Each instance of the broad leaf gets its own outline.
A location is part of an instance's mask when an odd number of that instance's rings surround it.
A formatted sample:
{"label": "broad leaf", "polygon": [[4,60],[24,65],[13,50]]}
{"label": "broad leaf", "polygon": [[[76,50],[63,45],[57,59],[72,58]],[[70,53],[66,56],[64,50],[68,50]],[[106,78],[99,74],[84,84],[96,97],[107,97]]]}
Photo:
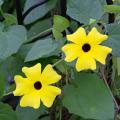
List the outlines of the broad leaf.
{"label": "broad leaf", "polygon": [[104,42],[104,44],[112,48],[112,54],[115,56],[120,56],[120,48],[119,50],[120,46],[120,24],[110,24],[109,26],[108,24],[106,28],[109,36],[109,39],[108,40]]}
{"label": "broad leaf", "polygon": [[30,29],[28,33],[28,39],[34,38],[33,37],[38,35],[38,34],[42,33],[48,29],[52,27],[52,23],[51,19],[47,19],[40,21],[33,25]]}
{"label": "broad leaf", "polygon": [[26,30],[23,26],[17,25],[12,26],[6,29],[3,25],[0,25],[0,59],[4,59],[12,55],[13,54],[15,54],[23,43],[26,41]]}
{"label": "broad leaf", "polygon": [[[54,8],[57,2],[57,0],[48,0],[48,2],[47,2],[42,5],[37,7],[30,12],[26,17],[24,21],[25,24],[29,24],[35,21],[40,18],[41,18],[45,15],[52,9]],[[38,0],[40,1],[36,0],[27,0],[25,4],[24,12],[30,8],[30,7],[35,5],[38,4],[44,0]]]}
{"label": "broad leaf", "polygon": [[73,74],[74,76],[72,85],[69,85],[65,86],[64,91],[63,103],[66,108],[68,108],[69,112],[81,116],[86,119],[91,119],[106,120],[113,119],[114,117],[114,104],[108,90],[105,86],[103,82],[97,75],[88,73],[75,73]]}
{"label": "broad leaf", "polygon": [[27,55],[25,61],[32,61],[43,57],[47,57],[58,54],[59,50],[60,51],[62,44],[63,46],[64,41],[60,40],[62,41],[55,41],[50,38],[45,38],[47,39],[40,40],[34,43]]}
{"label": "broad leaf", "polygon": [[17,120],[16,114],[17,113],[13,111],[11,107],[6,104],[0,103],[0,120]]}
{"label": "broad leaf", "polygon": [[18,106],[16,111],[18,120],[37,120],[41,115],[45,114],[45,110],[43,106],[39,107],[41,108],[36,110],[35,109],[27,107],[28,108],[22,108],[19,106]]}
{"label": "broad leaf", "polygon": [[103,0],[68,0],[67,3],[67,14],[72,18],[80,22],[81,23],[88,24],[91,18],[92,19],[98,19],[96,20],[100,19],[103,14],[104,14],[103,9]]}

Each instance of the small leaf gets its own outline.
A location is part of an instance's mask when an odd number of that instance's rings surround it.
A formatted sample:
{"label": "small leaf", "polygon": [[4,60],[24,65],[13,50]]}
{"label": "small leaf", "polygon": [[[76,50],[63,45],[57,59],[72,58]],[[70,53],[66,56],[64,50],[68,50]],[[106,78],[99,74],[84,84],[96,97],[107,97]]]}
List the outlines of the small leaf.
{"label": "small leaf", "polygon": [[56,40],[57,39],[61,39],[63,36],[61,32],[62,32],[67,29],[70,25],[70,23],[65,17],[58,15],[54,15],[53,26],[53,34]]}
{"label": "small leaf", "polygon": [[104,7],[104,11],[110,13],[120,13],[120,6],[116,5],[105,5]]}
{"label": "small leaf", "polygon": [[103,82],[97,75],[88,73],[78,73],[74,72],[73,75],[74,75],[73,78],[72,85],[68,85],[64,87],[64,90],[63,103],[66,108],[68,108],[69,112],[80,116],[86,119],[90,119],[105,120],[113,119],[114,117],[114,104],[108,90],[105,86]]}
{"label": "small leaf", "polygon": [[53,34],[56,40],[58,40],[62,38],[63,37],[62,33],[58,31],[55,29],[53,29]]}
{"label": "small leaf", "polygon": [[53,24],[54,22],[53,28],[60,32],[62,32],[67,28],[70,26],[70,22],[64,17],[59,15],[54,15],[54,19]]}
{"label": "small leaf", "polygon": [[17,113],[13,111],[11,107],[6,104],[0,103],[0,120],[17,120],[16,114]]}
{"label": "small leaf", "polygon": [[10,14],[5,13],[4,16],[5,20],[3,21],[6,26],[16,24],[17,22],[17,21],[16,17]]}

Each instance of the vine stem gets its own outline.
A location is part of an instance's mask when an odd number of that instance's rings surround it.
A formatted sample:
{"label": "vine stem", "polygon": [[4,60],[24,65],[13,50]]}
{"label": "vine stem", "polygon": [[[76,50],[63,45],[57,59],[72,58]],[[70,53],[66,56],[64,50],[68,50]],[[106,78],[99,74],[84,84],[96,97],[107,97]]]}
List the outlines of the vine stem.
{"label": "vine stem", "polygon": [[111,96],[114,102],[117,109],[118,111],[119,109],[119,107],[116,101],[110,88],[108,84],[105,76],[102,69],[101,68],[100,66],[100,70],[105,84],[107,88],[108,89]]}
{"label": "vine stem", "polygon": [[52,31],[53,28],[50,28],[46,30],[40,33],[39,33],[28,40],[27,42],[30,42],[38,38],[38,37],[42,37],[41,36],[48,33]]}
{"label": "vine stem", "polygon": [[15,0],[16,8],[16,12],[17,16],[18,24],[21,25],[23,24],[23,20],[22,11],[21,4],[21,0]]}
{"label": "vine stem", "polygon": [[64,60],[64,58],[61,59],[54,64],[53,65],[52,67],[54,67],[58,64]]}
{"label": "vine stem", "polygon": [[13,94],[13,92],[10,92],[5,94],[2,96],[7,96],[11,94]]}

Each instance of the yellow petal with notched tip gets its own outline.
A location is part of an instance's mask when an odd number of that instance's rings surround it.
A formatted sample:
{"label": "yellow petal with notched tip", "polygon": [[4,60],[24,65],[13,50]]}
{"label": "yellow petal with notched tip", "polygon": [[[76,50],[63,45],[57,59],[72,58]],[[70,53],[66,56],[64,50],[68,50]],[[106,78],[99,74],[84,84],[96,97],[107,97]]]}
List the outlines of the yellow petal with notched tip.
{"label": "yellow petal with notched tip", "polygon": [[32,107],[35,109],[36,109],[40,107],[40,95],[36,92],[32,91],[34,92],[32,92],[28,94],[23,96],[20,101],[20,106],[23,107],[29,107],[27,106]]}
{"label": "yellow petal with notched tip", "polygon": [[45,106],[50,107],[52,106],[54,101],[56,97],[56,96],[61,94],[61,90],[59,88],[52,86],[49,86],[42,88],[41,93],[41,100]]}
{"label": "yellow petal with notched tip", "polygon": [[93,49],[91,53],[91,54],[94,58],[95,59],[100,62],[100,63],[105,64],[106,58],[109,53],[111,53],[112,49],[108,47],[99,45],[96,45]]}
{"label": "yellow petal with notched tip", "polygon": [[88,40],[91,44],[92,45],[90,46],[95,45],[99,44],[108,39],[108,36],[106,35],[104,35],[98,32],[96,28],[95,27],[93,28],[92,29],[89,33],[87,37],[87,42]]}
{"label": "yellow petal with notched tip", "polygon": [[95,60],[90,56],[84,55],[80,57],[79,57],[77,61],[76,66],[77,71],[88,70],[88,69],[95,70],[96,68],[96,64]]}
{"label": "yellow petal with notched tip", "polygon": [[14,91],[13,92],[14,96],[20,96],[26,94],[27,94],[33,89],[32,86],[32,85],[28,78],[23,78],[22,76],[18,75],[16,75],[14,79],[15,79],[16,86],[16,90]]}
{"label": "yellow petal with notched tip", "polygon": [[65,61],[70,62],[74,60],[78,57],[80,56],[80,49],[79,45],[75,44],[69,44],[65,45],[62,49],[62,52],[63,50],[66,56]]}
{"label": "yellow petal with notched tip", "polygon": [[78,27],[78,30],[72,34],[65,36],[68,38],[66,39],[72,42],[78,44],[82,44],[80,43],[86,41],[86,33],[84,28],[80,27],[79,29]]}
{"label": "yellow petal with notched tip", "polygon": [[26,76],[27,77],[32,80],[39,80],[40,79],[41,71],[41,64],[39,63],[34,66],[32,67],[23,67],[22,70],[25,74]]}
{"label": "yellow petal with notched tip", "polygon": [[58,74],[57,73],[53,68],[52,65],[48,64],[44,69],[41,76],[41,80],[42,84],[46,84],[44,85],[48,84],[46,85],[52,84],[58,82],[61,78],[62,77]]}

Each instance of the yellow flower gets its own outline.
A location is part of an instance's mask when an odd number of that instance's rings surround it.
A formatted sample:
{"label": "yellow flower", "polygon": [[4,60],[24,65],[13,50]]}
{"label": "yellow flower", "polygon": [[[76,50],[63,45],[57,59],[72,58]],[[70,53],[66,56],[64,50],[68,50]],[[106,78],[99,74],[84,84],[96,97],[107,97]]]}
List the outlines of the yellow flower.
{"label": "yellow flower", "polygon": [[108,54],[111,53],[112,49],[108,47],[100,45],[103,41],[107,39],[109,37],[106,35],[104,35],[98,32],[96,28],[94,28],[86,35],[85,29],[81,27],[80,27],[76,32],[70,35],[67,35],[67,39],[73,43],[70,43],[66,45],[62,48],[62,51],[64,51],[66,56],[65,61],[70,62],[71,62],[77,58],[78,58],[76,63],[76,67],[77,71],[85,70],[89,69],[94,70],[96,69],[96,62],[95,60],[99,61],[100,63],[105,64],[105,61]]}
{"label": "yellow flower", "polygon": [[46,66],[42,73],[41,72],[41,64],[39,63],[32,67],[23,67],[22,71],[25,73],[26,77],[21,77],[23,76],[17,75],[15,76],[16,90],[13,92],[14,96],[22,96],[21,100],[20,101],[20,106],[23,107],[28,107],[26,106],[32,107],[36,109],[39,108],[41,100],[45,106],[50,107],[51,107],[57,95],[61,94],[61,89],[60,89],[56,87],[51,85],[52,84],[58,82],[61,78],[61,76],[56,73],[50,64]]}

